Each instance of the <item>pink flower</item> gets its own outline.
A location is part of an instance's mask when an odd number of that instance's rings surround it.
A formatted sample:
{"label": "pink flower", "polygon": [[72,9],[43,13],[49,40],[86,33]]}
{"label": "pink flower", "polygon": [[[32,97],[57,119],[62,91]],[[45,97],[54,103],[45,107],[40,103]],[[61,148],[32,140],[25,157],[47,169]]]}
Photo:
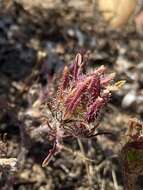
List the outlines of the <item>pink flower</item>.
{"label": "pink flower", "polygon": [[[112,82],[116,74],[106,74],[106,69],[103,65],[93,71],[93,73],[83,73],[83,67],[85,62],[83,54],[78,53],[71,67],[65,66],[61,79],[58,86],[58,92],[52,95],[54,96],[49,98],[49,102],[46,102],[46,105],[52,105],[49,106],[51,113],[50,118],[51,116],[53,120],[49,122],[47,126],[49,128],[48,132],[49,138],[53,143],[53,148],[50,150],[48,155],[43,164],[45,166],[51,159],[55,154],[61,150],[62,146],[62,142],[64,138],[72,137],[73,138],[90,138],[94,137],[99,134],[94,132],[99,124],[100,123],[96,122],[100,113],[106,106],[110,99],[111,95],[111,90],[114,86],[111,85]],[[116,89],[118,86],[116,84]]]}
{"label": "pink flower", "polygon": [[67,97],[65,103],[65,107],[66,107],[64,115],[64,120],[68,118],[70,117],[68,116],[72,116],[71,115],[80,103],[82,96],[86,91],[91,80],[91,77],[87,77],[83,82],[77,84],[77,85]]}
{"label": "pink flower", "polygon": [[110,98],[111,93],[110,95],[110,93],[106,93],[106,95],[105,93],[103,97],[100,97],[100,96],[93,102],[94,103],[90,105],[85,116],[85,120],[89,123],[95,121],[93,120],[97,119],[97,117],[100,112],[108,102]]}
{"label": "pink flower", "polygon": [[60,88],[62,92],[61,92],[63,99],[61,103],[62,105],[61,111],[63,114],[63,120],[68,120],[72,118],[77,119],[75,118],[79,118],[86,121],[87,122],[92,122],[96,119],[100,112],[108,102],[109,100],[110,92],[105,94],[103,92],[107,91],[109,85],[110,86],[111,85],[111,81],[114,79],[115,75],[114,73],[109,75],[105,75],[106,68],[103,65],[98,68],[92,73],[83,74],[82,71],[84,60],[81,54],[78,53],[73,64],[71,68],[69,69],[68,70],[67,65],[64,70],[61,84]]}

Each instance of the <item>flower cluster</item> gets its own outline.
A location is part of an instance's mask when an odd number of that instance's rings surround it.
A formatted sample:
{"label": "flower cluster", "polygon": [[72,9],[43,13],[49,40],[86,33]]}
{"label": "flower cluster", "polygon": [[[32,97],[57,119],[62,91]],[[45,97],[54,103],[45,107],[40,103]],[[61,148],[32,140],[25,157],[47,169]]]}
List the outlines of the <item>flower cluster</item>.
{"label": "flower cluster", "polygon": [[60,109],[62,112],[62,120],[76,119],[79,120],[79,119],[87,123],[90,123],[97,119],[99,113],[103,107],[107,104],[109,100],[111,95],[110,88],[108,88],[111,84],[111,82],[114,78],[115,74],[113,73],[109,75],[105,75],[106,67],[102,66],[97,69],[92,73],[87,74],[82,72],[82,71],[84,64],[83,56],[81,54],[77,54],[74,62],[72,66],[69,68],[67,66],[64,68],[63,75],[59,88],[57,99],[59,103],[58,105]]}
{"label": "flower cluster", "polygon": [[53,149],[49,153],[43,164],[46,165],[54,154],[61,150],[62,146],[62,142],[64,138],[91,138],[97,136],[96,129],[99,124],[98,118],[101,112],[109,101],[111,96],[111,91],[121,85],[120,83],[117,85],[111,85],[115,75],[114,73],[110,74],[106,74],[106,69],[103,65],[93,71],[92,73],[85,73],[85,63],[87,60],[85,55],[78,53],[75,58],[71,66],[65,66],[61,79],[59,82],[57,92],[50,97],[45,103],[50,111],[50,115],[46,115],[46,128],[49,138],[53,143]]}

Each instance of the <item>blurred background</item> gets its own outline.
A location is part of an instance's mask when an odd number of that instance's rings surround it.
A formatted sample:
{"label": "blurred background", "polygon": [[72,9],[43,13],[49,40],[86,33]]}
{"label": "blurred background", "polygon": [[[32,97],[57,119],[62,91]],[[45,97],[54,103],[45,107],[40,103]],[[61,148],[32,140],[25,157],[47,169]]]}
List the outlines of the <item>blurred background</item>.
{"label": "blurred background", "polygon": [[[72,190],[123,190],[123,180],[119,152],[125,140],[125,135],[128,125],[129,118],[136,118],[142,122],[143,116],[143,0],[41,0],[1,0],[0,3],[0,132],[1,136],[0,143],[0,158],[18,158],[18,168],[11,172],[11,169],[0,166],[0,189],[5,190]],[[89,58],[88,69],[90,70],[103,64],[108,68],[108,72],[116,72],[116,80],[126,80],[125,84],[119,92],[114,93],[111,101],[104,115],[100,130],[111,130],[115,134],[114,137],[104,136],[99,137],[97,141],[93,140],[83,140],[83,144],[85,148],[86,155],[94,161],[90,163],[90,170],[91,175],[89,179],[84,162],[75,156],[63,151],[54,158],[46,168],[41,168],[41,163],[46,156],[51,145],[46,138],[39,137],[34,139],[29,135],[34,128],[39,125],[39,121],[25,116],[32,103],[40,93],[40,89],[47,88],[52,83],[52,79],[61,72],[65,64],[70,64],[76,53],[82,50],[88,50],[90,54]],[[143,190],[143,176],[139,176],[137,183],[138,190]],[[67,142],[73,150],[80,150],[76,141]]]}

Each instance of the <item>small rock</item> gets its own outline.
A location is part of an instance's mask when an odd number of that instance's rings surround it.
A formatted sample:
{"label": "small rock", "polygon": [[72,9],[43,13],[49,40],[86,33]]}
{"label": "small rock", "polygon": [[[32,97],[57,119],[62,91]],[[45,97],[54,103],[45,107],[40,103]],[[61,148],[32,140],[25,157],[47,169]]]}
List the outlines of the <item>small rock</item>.
{"label": "small rock", "polygon": [[131,91],[129,92],[125,95],[125,96],[122,101],[122,106],[123,108],[127,108],[131,106],[136,100],[136,92],[135,91]]}

